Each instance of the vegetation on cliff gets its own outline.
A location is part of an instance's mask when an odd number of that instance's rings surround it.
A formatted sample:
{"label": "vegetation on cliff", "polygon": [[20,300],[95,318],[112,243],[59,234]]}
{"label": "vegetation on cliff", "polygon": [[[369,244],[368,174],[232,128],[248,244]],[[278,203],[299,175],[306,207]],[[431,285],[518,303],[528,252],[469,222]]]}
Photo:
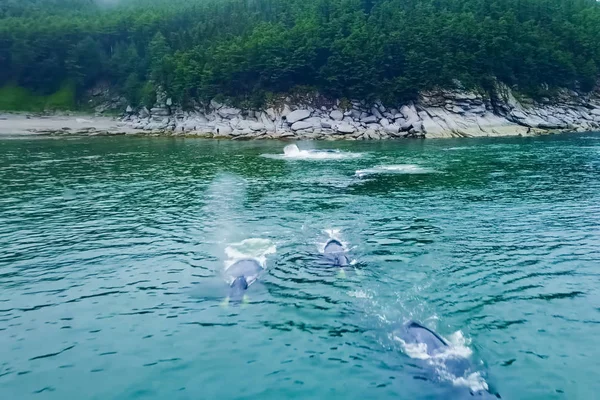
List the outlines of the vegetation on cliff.
{"label": "vegetation on cliff", "polygon": [[284,93],[299,87],[310,87],[330,96],[371,99],[393,102],[414,98],[420,90],[453,86],[457,80],[467,87],[489,87],[495,79],[539,97],[557,86],[590,91],[598,78],[600,62],[600,4],[595,0],[120,0],[5,0],[0,5],[0,86],[21,88],[38,95],[54,94],[66,85],[75,85],[77,96],[99,82],[106,82],[119,89],[132,104],[152,104],[154,88],[159,85],[178,102],[222,96],[245,100],[250,104],[261,104],[273,93]]}

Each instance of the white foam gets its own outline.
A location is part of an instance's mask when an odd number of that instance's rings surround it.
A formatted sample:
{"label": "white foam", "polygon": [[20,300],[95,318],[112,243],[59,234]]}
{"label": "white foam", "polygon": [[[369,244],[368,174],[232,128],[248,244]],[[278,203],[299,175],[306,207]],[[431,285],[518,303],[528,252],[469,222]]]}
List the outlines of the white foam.
{"label": "white foam", "polygon": [[300,150],[296,144],[291,144],[284,147],[284,154],[262,154],[263,157],[276,159],[297,160],[315,160],[319,161],[334,160],[338,160],[358,158],[362,157],[361,153],[344,152],[335,150],[330,151],[316,150]]}
{"label": "white foam", "polygon": [[460,147],[455,147],[445,148],[442,150],[447,151],[456,151],[469,149],[469,147],[465,146],[458,146]]}
{"label": "white foam", "polygon": [[231,244],[225,248],[225,253],[228,258],[225,262],[225,270],[238,261],[245,259],[254,259],[258,261],[262,268],[266,268],[266,259],[268,255],[276,253],[276,245],[267,239],[257,238],[249,238],[251,239],[246,239],[238,243]]}
{"label": "white foam", "polygon": [[436,173],[437,171],[433,169],[419,166],[414,164],[399,164],[397,165],[388,165],[378,166],[371,168],[356,171],[355,176],[360,178],[371,175],[378,174],[423,174]]}
{"label": "white foam", "polygon": [[347,294],[351,297],[353,297],[359,299],[372,299],[372,295],[362,290],[357,290],[355,291],[348,291]]}

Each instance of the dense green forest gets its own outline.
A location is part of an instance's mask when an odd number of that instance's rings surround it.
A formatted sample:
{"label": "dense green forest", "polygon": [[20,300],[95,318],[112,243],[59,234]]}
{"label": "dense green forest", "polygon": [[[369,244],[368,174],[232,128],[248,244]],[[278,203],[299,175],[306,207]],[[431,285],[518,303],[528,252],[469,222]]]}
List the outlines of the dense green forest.
{"label": "dense green forest", "polygon": [[64,87],[72,87],[78,95],[99,82],[108,82],[134,104],[151,104],[155,86],[160,85],[176,100],[184,104],[192,98],[201,99],[223,96],[260,104],[274,93],[311,89],[336,97],[375,99],[392,102],[414,98],[419,91],[439,87],[450,87],[458,80],[468,87],[487,88],[495,79],[535,95],[559,86],[591,91],[597,81],[600,63],[600,4],[593,0],[0,0],[0,86],[17,88],[40,94],[51,94]]}

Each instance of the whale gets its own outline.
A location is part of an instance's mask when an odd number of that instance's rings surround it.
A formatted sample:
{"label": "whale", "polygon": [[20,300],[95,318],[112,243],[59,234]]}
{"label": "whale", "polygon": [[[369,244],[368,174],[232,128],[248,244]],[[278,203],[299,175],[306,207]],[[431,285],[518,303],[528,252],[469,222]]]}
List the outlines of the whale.
{"label": "whale", "polygon": [[[402,340],[406,346],[413,346],[423,353],[419,358],[426,359],[435,360],[433,364],[438,367],[442,367],[445,373],[449,373],[457,378],[461,378],[476,372],[476,369],[467,358],[460,356],[449,356],[448,353],[450,346],[447,341],[434,331],[415,321],[410,321],[394,329],[394,336]],[[465,387],[453,388],[452,394],[447,398],[458,399],[469,399],[473,398],[484,399],[498,399],[500,396],[483,389],[475,390]]]}
{"label": "whale", "polygon": [[226,302],[233,302],[237,303],[242,302],[247,302],[247,292],[249,288],[258,278],[261,273],[264,269],[256,259],[243,259],[237,261],[226,269],[225,273],[230,283]]}
{"label": "whale", "polygon": [[348,259],[347,252],[345,248],[341,242],[335,239],[330,239],[326,244],[324,248],[323,254],[327,262],[333,266],[341,268],[346,267],[350,265],[350,260]]}

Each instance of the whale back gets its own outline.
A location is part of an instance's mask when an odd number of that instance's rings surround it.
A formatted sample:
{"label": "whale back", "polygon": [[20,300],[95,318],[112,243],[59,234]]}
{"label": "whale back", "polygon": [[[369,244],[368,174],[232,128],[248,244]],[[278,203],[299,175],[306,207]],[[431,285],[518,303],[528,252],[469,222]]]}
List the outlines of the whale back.
{"label": "whale back", "polygon": [[244,259],[236,262],[227,268],[225,271],[226,274],[232,281],[239,277],[245,277],[246,281],[249,286],[258,278],[259,274],[264,270],[257,260],[251,259]]}
{"label": "whale back", "polygon": [[432,356],[441,351],[448,346],[445,340],[432,330],[416,322],[412,321],[405,325],[405,335],[404,339],[407,343],[418,344],[426,344],[427,348],[427,355]]}
{"label": "whale back", "polygon": [[325,257],[331,261],[336,266],[343,267],[349,265],[350,263],[346,254],[346,251],[342,243],[334,239],[330,239],[327,243],[324,249],[324,253]]}

